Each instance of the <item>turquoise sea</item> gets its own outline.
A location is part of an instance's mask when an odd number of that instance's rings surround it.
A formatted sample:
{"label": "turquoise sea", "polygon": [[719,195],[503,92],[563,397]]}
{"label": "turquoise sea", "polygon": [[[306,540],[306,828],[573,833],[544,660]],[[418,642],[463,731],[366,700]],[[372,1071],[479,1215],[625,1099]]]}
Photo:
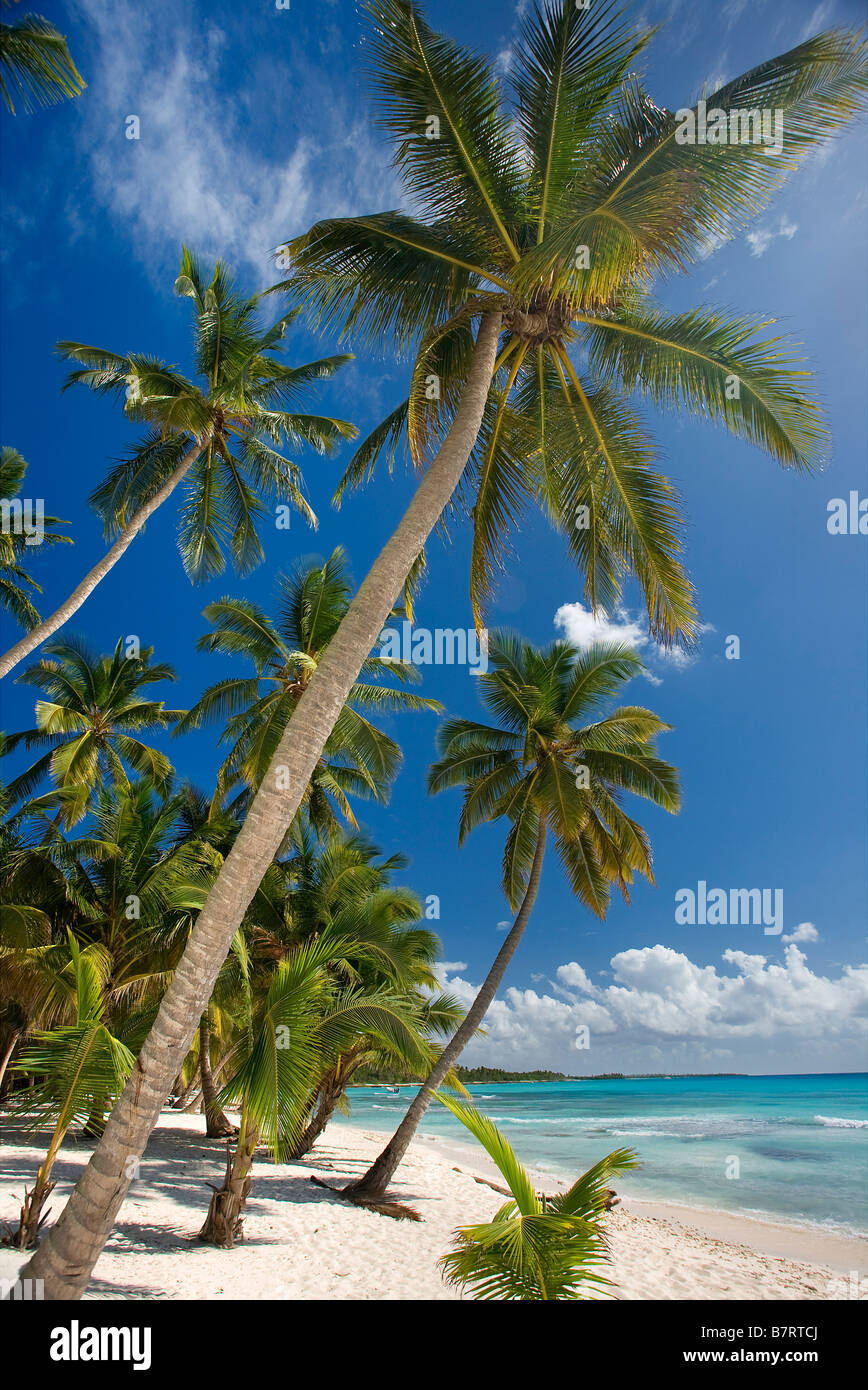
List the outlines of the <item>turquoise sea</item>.
{"label": "turquoise sea", "polygon": [[[607,1152],[625,1146],[638,1151],[643,1167],[619,1181],[619,1191],[637,1196],[868,1236],[868,1074],[844,1074],[686,1078],[474,1085],[468,1088],[476,1105],[500,1126],[524,1163],[560,1177],[573,1178]],[[416,1088],[403,1086],[396,1095],[383,1088],[352,1090],[349,1122],[383,1130],[395,1129]],[[423,1120],[422,1131],[474,1144],[466,1129],[436,1102]]]}

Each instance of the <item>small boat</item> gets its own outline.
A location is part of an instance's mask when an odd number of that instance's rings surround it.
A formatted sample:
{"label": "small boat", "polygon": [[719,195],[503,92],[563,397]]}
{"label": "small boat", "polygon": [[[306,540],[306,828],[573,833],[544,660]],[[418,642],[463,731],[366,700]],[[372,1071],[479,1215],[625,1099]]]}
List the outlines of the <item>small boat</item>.
{"label": "small boat", "polygon": [[399,1094],[399,1086],[386,1086],[386,1091],[391,1094]]}

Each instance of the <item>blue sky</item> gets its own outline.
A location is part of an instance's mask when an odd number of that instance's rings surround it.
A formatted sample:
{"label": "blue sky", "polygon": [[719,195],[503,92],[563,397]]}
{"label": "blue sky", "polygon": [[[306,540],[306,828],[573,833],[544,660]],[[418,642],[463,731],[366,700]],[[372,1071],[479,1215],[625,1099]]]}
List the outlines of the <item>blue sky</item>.
{"label": "blue sky", "polygon": [[[681,770],[685,806],[677,818],[640,808],[654,839],[656,879],[598,923],[573,900],[552,860],[530,929],[471,1060],[581,1072],[685,1070],[815,1071],[863,1068],[866,960],[866,537],[827,534],[827,502],[855,490],[866,496],[865,127],[823,148],[744,235],[659,291],[674,309],[706,302],[778,318],[803,344],[831,424],[833,446],[826,471],[810,478],[788,475],[758,452],[707,425],[671,417],[654,420],[663,468],[678,484],[689,520],[688,558],[706,628],[701,652],[681,664],[654,651],[640,627],[636,594],[629,588],[614,633],[636,639],[650,671],[629,692],[675,725],[662,750]],[[349,0],[293,0],[288,12],[270,2],[89,0],[71,6],[42,2],[38,8],[65,32],[89,87],[79,101],[16,120],[5,116],[3,437],[30,461],[27,491],[68,521],[76,541],[33,562],[49,613],[102,551],[100,528],[85,498],[134,435],[116,406],[82,392],[59,393],[64,370],[52,355],[57,339],[73,338],[189,364],[188,305],[171,293],[181,240],[232,263],[249,289],[272,283],[269,250],[321,217],[400,206],[387,147],[372,127],[364,74],[363,24]],[[315,536],[300,523],[265,536],[267,563],[243,582],[229,572],[198,590],[188,584],[176,555],[174,510],[161,513],[70,625],[102,651],[132,632],[179,672],[166,702],[184,708],[232,666],[194,651],[205,602],[228,593],[268,603],[275,572],[343,543],[360,579],[407,504],[410,481],[383,478],[335,512],[328,501],[349,451],[334,460],[299,455],[321,528]],[[438,895],[446,979],[469,998],[499,946],[506,909],[498,888],[503,827],[481,830],[457,850],[457,798],[424,795],[436,719],[423,716],[392,721],[406,758],[388,808],[357,807],[381,848],[410,855],[409,883],[423,896]],[[665,25],[642,65],[652,96],[672,108],[827,26],[861,24],[862,4],[732,0],[720,5],[654,0],[636,7],[637,17]],[[579,582],[560,541],[536,519],[515,540],[515,556],[490,617],[540,643],[588,630]],[[766,937],[760,927],[677,926],[673,895],[702,879],[711,886],[783,889],[784,934]],[[323,391],[322,403],[367,430],[404,395],[407,369],[384,344],[382,358],[363,353]],[[521,6],[487,0],[429,0],[433,25],[488,52],[505,73]],[[454,533],[451,548],[434,544],[418,621],[431,628],[469,626],[467,531]],[[429,667],[423,688],[457,714],[478,713],[474,681],[465,671]],[[168,744],[180,773],[209,788],[217,761],[211,731]],[[32,724],[33,692],[6,682],[2,714],[8,730]],[[335,349],[300,326],[287,349],[297,362]],[[124,138],[125,118],[140,116],[141,140]],[[591,1048],[575,1050],[576,1027],[591,1027]],[[740,660],[724,659],[727,636],[740,637]]]}

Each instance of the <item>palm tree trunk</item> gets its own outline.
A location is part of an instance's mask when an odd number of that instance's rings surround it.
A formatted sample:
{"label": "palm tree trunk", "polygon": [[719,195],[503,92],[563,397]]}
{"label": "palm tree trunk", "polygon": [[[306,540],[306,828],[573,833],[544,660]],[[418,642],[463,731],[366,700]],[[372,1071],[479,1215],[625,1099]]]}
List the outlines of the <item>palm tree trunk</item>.
{"label": "palm tree trunk", "polygon": [[0,1062],[0,1095],[2,1095],[4,1083],[6,1078],[7,1069],[16,1045],[21,1035],[21,1030],[15,1030]]}
{"label": "palm tree trunk", "polygon": [[156,494],[139,509],[108,552],[85,576],[62,605],[51,615],[26,634],[0,658],[0,678],[4,677],[24,658],[61,627],[76,612],[124,553],[147,520],[171,494],[207,445],[208,437],[196,441],[186,452],[177,467]]}
{"label": "palm tree trunk", "polygon": [[207,1011],[201,1016],[199,1029],[200,1041],[200,1052],[199,1056],[202,1090],[206,1120],[206,1138],[227,1138],[235,1135],[237,1131],[225,1115],[217,1102],[217,1090],[212,1073],[210,1059],[210,1021]]}
{"label": "palm tree trunk", "polygon": [[513,925],[468,1013],[451,1040],[444,1049],[429,1076],[415,1097],[393,1138],[366,1173],[359,1179],[345,1188],[343,1192],[368,1200],[382,1197],[403,1158],[423,1116],[430,1104],[434,1093],[482,1022],[494,998],[510,962],[521,940],[538,892],[546,843],[546,823],[541,818],[536,847],[527,888]]}
{"label": "palm tree trunk", "polygon": [[298,1142],[292,1149],[288,1156],[289,1160],[297,1160],[307,1155],[332,1118],[343,1088],[336,1080],[333,1072],[321,1089],[316,1110],[313,1117],[304,1130]]}
{"label": "palm tree trunk", "polygon": [[106,1129],[57,1223],[21,1276],[43,1279],[45,1299],[60,1300],[81,1297],[128,1189],[134,1167],[128,1160],[141,1156],[169,1090],[191,1044],[193,1033],[242,919],[299,806],[318,759],[362,665],[383,628],[412,567],[457,486],[478,437],[493,375],[501,324],[499,312],[482,317],[467,381],[451,429],[427,470],[400,524],[374,563],[298,703],[231,850],[221,866],[124,1091],[112,1111]]}
{"label": "palm tree trunk", "polygon": [[188,1083],[182,1090],[173,1103],[173,1108],[183,1111],[196,1090],[201,1078],[200,1070],[197,1066],[193,1072]]}
{"label": "palm tree trunk", "polygon": [[199,1233],[199,1239],[220,1248],[231,1249],[237,1239],[241,1239],[243,1235],[243,1211],[252,1182],[251,1171],[259,1134],[255,1126],[243,1121],[235,1153],[227,1145],[227,1167],[223,1185],[220,1189],[214,1188],[205,1222]]}

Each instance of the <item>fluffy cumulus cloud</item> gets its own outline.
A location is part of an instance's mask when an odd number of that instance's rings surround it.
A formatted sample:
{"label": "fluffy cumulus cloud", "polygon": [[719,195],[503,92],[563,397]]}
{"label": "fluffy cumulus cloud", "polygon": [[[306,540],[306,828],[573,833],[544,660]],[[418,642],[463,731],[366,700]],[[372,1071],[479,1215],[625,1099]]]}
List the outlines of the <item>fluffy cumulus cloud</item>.
{"label": "fluffy cumulus cloud", "polygon": [[[474,1062],[525,1068],[544,1066],[579,1074],[615,1070],[820,1070],[858,1066],[868,1022],[868,965],[845,966],[835,979],[810,969],[805,954],[791,941],[780,959],[733,949],[724,949],[718,964],[698,965],[682,952],[661,944],[615,954],[606,984],[596,985],[578,961],[560,965],[548,989],[510,987],[494,1002],[485,1020],[486,1037],[473,1042],[466,1055]],[[468,1005],[479,988],[461,975],[447,977],[447,987]],[[589,1030],[590,1048],[576,1050],[581,1028]]]}
{"label": "fluffy cumulus cloud", "polygon": [[[685,669],[693,659],[679,648],[664,648],[649,635],[647,623],[640,615],[633,615],[623,606],[618,606],[612,615],[593,611],[580,602],[561,604],[554,616],[554,626],[567,640],[583,651],[598,642],[621,643],[633,649],[659,672]],[[649,668],[645,674],[652,684],[660,684],[661,677]],[[711,625],[702,625],[701,632],[714,631]]]}
{"label": "fluffy cumulus cloud", "polygon": [[809,922],[805,922],[796,926],[792,934],[783,936],[781,940],[785,943],[804,943],[811,944],[819,941],[819,933],[813,923]]}
{"label": "fluffy cumulus cloud", "polygon": [[[350,214],[395,203],[394,183],[382,147],[373,143],[367,110],[343,84],[331,82],[324,92],[322,75],[304,66],[304,54],[287,66],[285,46],[263,44],[256,73],[248,73],[239,96],[232,39],[216,25],[200,25],[179,6],[168,20],[165,8],[143,6],[132,0],[81,0],[94,35],[87,105],[83,107],[82,147],[89,152],[93,197],[127,230],[133,254],[164,271],[176,262],[179,243],[184,239],[209,256],[220,256],[266,283],[276,278],[268,257],[276,246],[326,214]],[[125,121],[131,114],[139,117],[140,139],[125,139]],[[317,121],[291,125],[296,112],[304,118],[316,108]],[[287,22],[284,14],[273,10],[268,17],[274,26]]]}

